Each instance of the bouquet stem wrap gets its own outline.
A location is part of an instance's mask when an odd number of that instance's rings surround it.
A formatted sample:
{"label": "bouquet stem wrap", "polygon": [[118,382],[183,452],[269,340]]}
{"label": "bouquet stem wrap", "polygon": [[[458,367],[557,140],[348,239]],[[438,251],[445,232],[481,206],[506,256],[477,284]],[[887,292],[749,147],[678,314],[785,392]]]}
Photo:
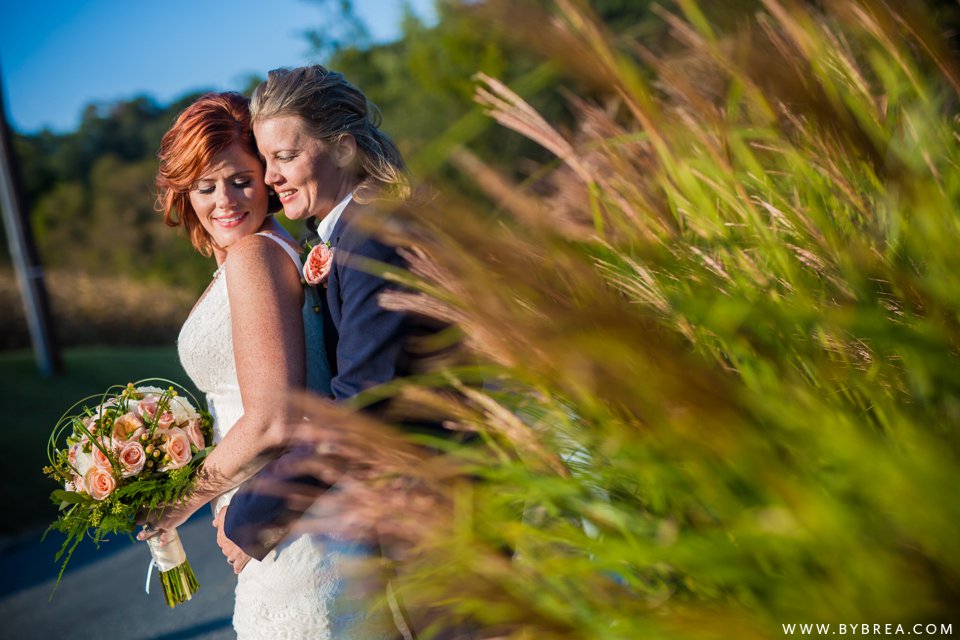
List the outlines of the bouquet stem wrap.
{"label": "bouquet stem wrap", "polygon": [[199,588],[199,583],[188,561],[178,534],[175,530],[167,532],[168,543],[162,546],[159,535],[147,540],[153,559],[153,564],[157,566],[165,600],[171,608],[177,605],[190,600]]}

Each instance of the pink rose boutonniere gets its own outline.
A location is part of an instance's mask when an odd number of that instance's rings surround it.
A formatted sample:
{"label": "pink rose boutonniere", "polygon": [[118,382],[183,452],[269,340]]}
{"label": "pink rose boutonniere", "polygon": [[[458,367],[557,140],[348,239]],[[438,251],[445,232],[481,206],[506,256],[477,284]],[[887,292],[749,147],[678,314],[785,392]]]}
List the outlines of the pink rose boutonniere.
{"label": "pink rose boutonniere", "polygon": [[303,275],[306,282],[311,286],[315,286],[325,282],[327,278],[332,265],[334,250],[326,243],[321,243],[311,249],[308,254],[304,262]]}

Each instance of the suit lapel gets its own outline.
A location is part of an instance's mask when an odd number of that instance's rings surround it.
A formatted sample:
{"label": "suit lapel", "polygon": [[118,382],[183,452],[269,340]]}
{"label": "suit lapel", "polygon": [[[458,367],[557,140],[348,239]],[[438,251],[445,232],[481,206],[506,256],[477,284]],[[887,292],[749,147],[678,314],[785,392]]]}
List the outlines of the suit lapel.
{"label": "suit lapel", "polygon": [[[337,375],[338,367],[337,356],[337,345],[339,341],[339,329],[342,319],[342,298],[340,288],[340,267],[342,263],[337,258],[337,253],[335,249],[333,264],[330,270],[325,291],[324,320],[324,339],[328,361],[333,376]],[[345,210],[335,225],[330,238],[330,248],[336,249],[345,229],[348,210]]]}
{"label": "suit lapel", "polygon": [[345,230],[349,220],[352,216],[353,202],[351,202],[342,212],[333,229],[330,240],[330,244],[331,248],[336,247]]}

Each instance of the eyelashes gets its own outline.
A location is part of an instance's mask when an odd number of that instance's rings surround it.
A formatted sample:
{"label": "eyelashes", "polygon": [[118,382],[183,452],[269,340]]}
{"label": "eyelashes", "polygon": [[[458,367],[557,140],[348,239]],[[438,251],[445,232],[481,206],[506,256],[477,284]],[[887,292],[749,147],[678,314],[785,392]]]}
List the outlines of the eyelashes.
{"label": "eyelashes", "polygon": [[[242,189],[248,187],[251,183],[251,179],[247,178],[238,179],[231,180],[231,186]],[[197,187],[195,190],[198,194],[207,195],[214,193],[216,186]]]}

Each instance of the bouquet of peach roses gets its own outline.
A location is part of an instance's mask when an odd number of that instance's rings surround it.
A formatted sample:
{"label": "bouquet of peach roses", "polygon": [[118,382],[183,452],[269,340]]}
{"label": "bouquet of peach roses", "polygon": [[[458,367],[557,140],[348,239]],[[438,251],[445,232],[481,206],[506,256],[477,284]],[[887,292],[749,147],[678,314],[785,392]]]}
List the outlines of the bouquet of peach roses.
{"label": "bouquet of peach roses", "polygon": [[[74,550],[84,537],[90,537],[97,545],[112,533],[133,533],[138,513],[177,502],[189,491],[202,461],[212,449],[212,421],[208,413],[189,401],[178,390],[188,393],[180,386],[163,379],[149,379],[109,388],[105,393],[82,399],[73,405],[56,424],[48,443],[49,466],[44,469],[45,474],[63,487],[51,493],[51,500],[60,507],[60,516],[48,528],[66,533],[67,537],[55,559],[64,558],[58,578],[58,584]],[[153,562],[158,568],[165,598],[171,607],[190,599],[199,586],[178,537],[172,532],[172,540],[162,547],[157,537],[149,541]],[[143,383],[162,383],[167,387],[147,386]]]}

